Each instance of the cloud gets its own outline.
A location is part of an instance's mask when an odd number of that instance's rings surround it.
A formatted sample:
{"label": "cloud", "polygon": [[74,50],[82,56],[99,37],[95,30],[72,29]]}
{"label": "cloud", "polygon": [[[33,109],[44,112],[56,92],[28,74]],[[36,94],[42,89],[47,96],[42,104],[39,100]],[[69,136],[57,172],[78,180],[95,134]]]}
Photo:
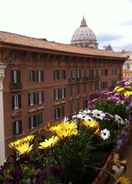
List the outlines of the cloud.
{"label": "cloud", "polygon": [[113,41],[114,40],[118,40],[122,38],[124,36],[120,35],[110,34],[104,33],[100,33],[102,34],[97,35],[98,40],[102,42]]}
{"label": "cloud", "polygon": [[132,50],[132,43],[126,45],[124,45],[124,49],[127,50]]}

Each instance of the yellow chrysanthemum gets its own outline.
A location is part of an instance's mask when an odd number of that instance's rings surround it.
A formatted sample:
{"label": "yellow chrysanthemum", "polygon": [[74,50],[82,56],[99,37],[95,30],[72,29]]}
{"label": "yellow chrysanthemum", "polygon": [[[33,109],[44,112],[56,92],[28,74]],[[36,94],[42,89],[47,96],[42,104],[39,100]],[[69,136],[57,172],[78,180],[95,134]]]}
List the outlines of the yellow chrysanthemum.
{"label": "yellow chrysanthemum", "polygon": [[85,120],[81,122],[83,125],[89,128],[98,128],[99,127],[98,123],[94,120]]}
{"label": "yellow chrysanthemum", "polygon": [[58,125],[50,127],[49,130],[54,133],[56,133],[58,137],[62,139],[62,138],[69,137],[73,135],[77,135],[78,134],[77,125],[76,123],[72,122],[65,122],[67,123],[63,122],[61,123],[58,124]]}
{"label": "yellow chrysanthemum", "polygon": [[127,91],[127,89],[124,93],[124,96],[131,96],[132,95],[132,91]]}
{"label": "yellow chrysanthemum", "polygon": [[21,144],[15,145],[10,146],[11,148],[16,150],[16,152],[17,152],[21,155],[27,153],[29,153],[32,149],[33,145],[29,145],[31,144],[28,142],[26,142]]}
{"label": "yellow chrysanthemum", "polygon": [[55,146],[55,145],[59,140],[60,139],[56,136],[52,136],[51,138],[47,139],[45,139],[45,141],[40,143],[39,149],[44,149]]}
{"label": "yellow chrysanthemum", "polygon": [[16,141],[10,143],[9,146],[10,148],[14,148],[24,143],[27,143],[33,140],[34,136],[35,135],[31,135],[27,136],[23,138],[19,139]]}
{"label": "yellow chrysanthemum", "polygon": [[118,93],[119,93],[123,92],[125,88],[123,87],[119,87],[119,88],[114,91]]}
{"label": "yellow chrysanthemum", "polygon": [[121,86],[116,86],[114,89],[114,91],[118,90],[120,87]]}
{"label": "yellow chrysanthemum", "polygon": [[130,184],[130,182],[128,178],[124,176],[121,176],[117,179],[116,184]]}

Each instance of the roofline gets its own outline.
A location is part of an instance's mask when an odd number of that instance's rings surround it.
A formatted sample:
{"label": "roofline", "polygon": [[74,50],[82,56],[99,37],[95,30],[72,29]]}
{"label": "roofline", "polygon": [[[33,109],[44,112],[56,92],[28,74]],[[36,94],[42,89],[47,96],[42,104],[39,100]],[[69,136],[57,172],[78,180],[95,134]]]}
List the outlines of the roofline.
{"label": "roofline", "polygon": [[50,49],[42,48],[27,46],[26,46],[19,44],[7,43],[9,42],[5,43],[4,41],[0,41],[0,48],[5,48],[19,50],[29,51],[34,52],[43,53],[52,54],[56,54],[68,56],[74,56],[87,58],[91,58],[95,57],[95,58],[99,57],[97,58],[114,59],[122,61],[120,60],[124,61],[123,62],[129,58],[129,56],[113,56],[107,55],[109,56],[105,55],[107,56],[103,55],[100,55],[96,54],[98,55],[90,54],[92,55],[88,54],[84,54],[73,52],[63,51]]}

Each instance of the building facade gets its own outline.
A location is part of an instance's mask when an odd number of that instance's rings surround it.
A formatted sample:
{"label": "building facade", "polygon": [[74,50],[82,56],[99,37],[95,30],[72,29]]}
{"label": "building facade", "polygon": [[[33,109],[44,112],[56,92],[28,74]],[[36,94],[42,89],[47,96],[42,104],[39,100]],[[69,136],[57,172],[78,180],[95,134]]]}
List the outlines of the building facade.
{"label": "building facade", "polygon": [[123,66],[123,78],[126,79],[132,79],[132,52],[127,52],[122,55],[128,56],[130,57],[125,61],[125,62]]}
{"label": "building facade", "polygon": [[1,119],[0,126],[0,158],[1,162],[5,159],[8,154],[8,143],[22,136],[29,134],[37,129],[45,126],[47,122],[62,120],[64,116],[68,116],[82,109],[87,108],[87,98],[89,94],[110,88],[114,85],[116,81],[122,79],[122,67],[123,63],[126,59],[126,56],[108,51],[104,51],[92,49],[77,48],[69,45],[50,42],[42,39],[38,39],[5,32],[0,32],[0,108],[0,115]]}

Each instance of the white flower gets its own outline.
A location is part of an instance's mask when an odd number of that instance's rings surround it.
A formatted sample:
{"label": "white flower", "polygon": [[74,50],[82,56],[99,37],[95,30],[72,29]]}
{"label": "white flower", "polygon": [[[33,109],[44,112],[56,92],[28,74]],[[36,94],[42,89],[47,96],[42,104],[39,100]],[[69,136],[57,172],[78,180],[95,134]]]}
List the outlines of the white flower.
{"label": "white flower", "polygon": [[113,165],[112,167],[112,171],[113,171],[115,176],[117,177],[123,174],[123,173],[125,169],[126,168],[122,165],[116,166],[118,165]]}
{"label": "white flower", "polygon": [[107,129],[103,129],[102,131],[101,129],[101,133],[100,136],[103,140],[107,140],[110,136],[110,131]]}
{"label": "white flower", "polygon": [[87,115],[82,119],[92,121],[94,119],[92,118],[88,115]]}
{"label": "white flower", "polygon": [[77,117],[77,115],[72,115],[72,119],[76,119]]}
{"label": "white flower", "polygon": [[78,113],[76,117],[80,119],[81,119],[85,116],[83,114],[79,113],[79,115]]}
{"label": "white flower", "polygon": [[86,115],[92,112],[90,111],[92,110],[87,109],[85,109],[82,113]]}
{"label": "white flower", "polygon": [[68,121],[68,117],[66,115],[64,118],[64,122],[67,122]]}
{"label": "white flower", "polygon": [[125,124],[125,122],[119,115],[115,114],[114,118],[115,116],[115,120],[118,124],[123,125]]}
{"label": "white flower", "polygon": [[98,119],[103,120],[105,116],[105,113],[102,111],[96,109],[92,111],[92,113],[93,117]]}

